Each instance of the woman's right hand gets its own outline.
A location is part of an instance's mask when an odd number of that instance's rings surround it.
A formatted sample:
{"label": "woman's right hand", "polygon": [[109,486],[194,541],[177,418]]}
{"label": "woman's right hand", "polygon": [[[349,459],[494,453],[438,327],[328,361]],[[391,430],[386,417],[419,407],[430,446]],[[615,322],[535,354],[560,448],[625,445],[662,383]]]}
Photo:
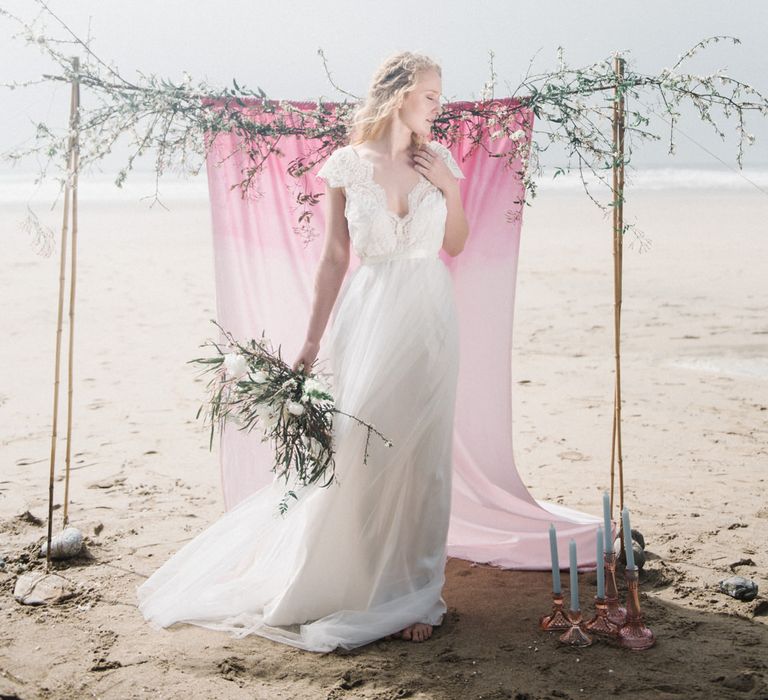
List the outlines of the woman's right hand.
{"label": "woman's right hand", "polygon": [[309,371],[319,352],[319,343],[307,340],[301,350],[292,367],[293,371],[300,371],[300,365],[303,365],[303,372],[308,375]]}

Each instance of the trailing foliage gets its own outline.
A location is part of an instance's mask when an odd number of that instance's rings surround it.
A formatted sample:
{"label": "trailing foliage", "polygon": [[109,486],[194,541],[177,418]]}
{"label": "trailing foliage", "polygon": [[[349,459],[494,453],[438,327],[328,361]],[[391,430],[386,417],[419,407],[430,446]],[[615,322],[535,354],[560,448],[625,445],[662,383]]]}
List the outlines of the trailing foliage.
{"label": "trailing foliage", "polygon": [[[129,79],[114,66],[105,62],[40,0],[34,0],[61,26],[66,38],[47,36],[44,30],[0,9],[1,14],[21,27],[17,35],[47,55],[60,71],[34,81],[4,83],[10,90],[41,83],[78,81],[89,97],[79,109],[80,171],[99,162],[120,138],[127,138],[132,152],[114,180],[121,187],[139,156],[154,152],[156,181],[153,202],[159,201],[159,178],[167,171],[197,175],[217,134],[235,132],[248,165],[236,187],[244,197],[257,198],[257,178],[270,154],[279,153],[281,137],[301,135],[314,147],[287,165],[288,173],[297,180],[295,234],[309,243],[317,234],[312,224],[312,209],[319,201],[319,194],[310,190],[315,179],[302,176],[347,140],[347,124],[360,99],[335,85],[326,68],[324,53],[319,51],[331,84],[350,99],[335,103],[319,99],[301,104],[284,100],[270,100],[262,88],[250,89],[233,78],[231,87],[211,85],[184,72],[181,82],[137,71],[137,79]],[[525,205],[536,196],[536,181],[543,173],[539,156],[557,143],[564,147],[567,164],[554,170],[554,177],[577,170],[586,194],[605,211],[617,201],[613,192],[605,205],[591,191],[594,180],[612,190],[606,174],[617,162],[612,139],[612,111],[616,90],[625,96],[626,108],[624,163],[629,164],[637,141],[662,139],[649,128],[651,112],[669,121],[669,154],[675,153],[675,129],[684,103],[692,104],[701,120],[709,124],[723,140],[727,136],[713,116],[718,110],[726,120],[734,120],[738,137],[737,162],[741,168],[745,147],[756,140],[746,127],[747,114],[768,115],[768,99],[756,89],[720,70],[706,75],[687,73],[683,64],[711,44],[722,41],[740,44],[738,37],[712,36],[700,41],[657,75],[645,75],[626,60],[620,81],[614,71],[613,56],[584,67],[568,67],[562,47],[558,47],[558,68],[534,75],[530,68],[516,87],[508,84],[505,99],[494,97],[498,82],[491,53],[490,77],[476,102],[447,103],[433,126],[433,137],[450,145],[461,130],[469,152],[483,148],[483,133],[507,138],[505,151],[492,156],[501,158],[520,175],[525,188]],[[53,163],[62,191],[67,178],[67,153],[70,130],[58,131],[38,121],[33,144],[4,154],[13,162],[33,155],[44,159],[39,182]],[[39,236],[48,235],[30,209],[25,226]],[[75,76],[70,56],[74,49],[85,56]],[[526,116],[535,115],[532,138]]]}

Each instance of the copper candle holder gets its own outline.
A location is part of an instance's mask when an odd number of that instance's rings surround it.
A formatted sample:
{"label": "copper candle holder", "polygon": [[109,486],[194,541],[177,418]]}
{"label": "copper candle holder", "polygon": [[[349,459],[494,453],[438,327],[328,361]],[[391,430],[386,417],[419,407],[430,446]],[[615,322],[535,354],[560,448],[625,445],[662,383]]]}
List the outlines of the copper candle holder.
{"label": "copper candle holder", "polygon": [[571,610],[568,614],[568,618],[570,622],[569,628],[558,638],[563,643],[575,646],[587,646],[591,645],[593,641],[590,635],[585,631],[580,610]]}
{"label": "copper candle holder", "polygon": [[584,624],[584,628],[590,632],[597,634],[610,636],[614,637],[618,635],[620,627],[608,618],[608,608],[606,603],[606,599],[595,596],[595,616]]}
{"label": "copper candle holder", "polygon": [[627,621],[627,609],[619,605],[615,574],[616,566],[616,554],[612,551],[604,553],[604,564],[606,572],[605,581],[605,601],[607,609],[607,619],[618,628],[622,627]]}
{"label": "copper candle holder", "polygon": [[563,608],[563,598],[562,593],[553,593],[553,608],[551,614],[540,618],[539,623],[540,629],[547,631],[563,630],[571,628],[571,624]]}
{"label": "copper candle holder", "polygon": [[655,638],[652,631],[644,624],[639,599],[638,582],[639,574],[636,568],[628,569],[624,572],[627,585],[627,621],[619,630],[618,639],[620,645],[633,650],[646,650],[655,644]]}

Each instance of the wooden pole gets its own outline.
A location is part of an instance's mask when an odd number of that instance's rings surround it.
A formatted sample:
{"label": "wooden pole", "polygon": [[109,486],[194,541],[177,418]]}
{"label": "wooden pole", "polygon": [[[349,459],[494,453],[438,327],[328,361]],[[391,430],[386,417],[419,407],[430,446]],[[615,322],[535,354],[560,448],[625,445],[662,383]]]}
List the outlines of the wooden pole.
{"label": "wooden pole", "polygon": [[624,59],[617,56],[613,59],[616,82],[613,107],[613,243],[614,279],[614,315],[615,383],[611,459],[611,509],[613,513],[615,484],[615,463],[618,462],[619,484],[619,503],[620,511],[624,506],[623,459],[621,433],[621,377],[620,344],[622,289],[623,243],[624,160],[625,103],[623,91],[621,87],[624,71]]}
{"label": "wooden pole", "polygon": [[74,333],[76,286],[77,272],[78,188],[79,154],[79,105],[80,101],[79,78],[79,59],[74,56],[73,61],[74,78],[72,83],[73,87],[74,109],[71,117],[72,131],[72,168],[71,172],[72,184],[71,190],[72,204],[71,270],[70,275],[68,368],[68,395],[65,473],[65,489],[63,505],[63,523],[65,527],[68,523],[69,484],[70,479],[72,423],[73,385]]}
{"label": "wooden pole", "polygon": [[[64,204],[60,256],[58,305],[56,337],[52,426],[50,460],[49,483],[48,522],[47,535],[46,572],[49,573],[52,535],[54,488],[58,410],[61,345],[64,291],[70,202],[70,176],[74,142],[72,128],[74,124],[77,94],[76,86],[73,82],[71,95],[70,112],[70,135],[67,153],[67,179],[65,183]],[[73,57],[73,65],[79,66],[78,59]]]}

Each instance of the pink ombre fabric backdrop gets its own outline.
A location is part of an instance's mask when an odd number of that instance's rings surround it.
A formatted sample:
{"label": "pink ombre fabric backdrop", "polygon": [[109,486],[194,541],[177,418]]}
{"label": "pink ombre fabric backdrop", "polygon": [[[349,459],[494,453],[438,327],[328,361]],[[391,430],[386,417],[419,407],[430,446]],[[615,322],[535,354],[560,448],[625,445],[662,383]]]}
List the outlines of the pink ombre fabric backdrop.
{"label": "pink ombre fabric backdrop", "polygon": [[[453,277],[460,324],[461,358],[455,419],[452,512],[448,543],[449,556],[516,569],[549,569],[548,527],[552,521],[557,525],[561,565],[567,566],[567,542],[576,539],[580,566],[594,566],[597,517],[536,500],[527,490],[515,466],[512,438],[511,355],[514,302],[520,233],[523,188],[514,168],[506,169],[504,159],[488,155],[505,151],[509,144],[505,139],[490,139],[486,127],[475,122],[473,132],[481,125],[484,145],[469,155],[469,124],[462,123],[463,137],[451,151],[467,179],[461,181],[461,193],[471,232],[463,253],[454,258],[441,254]],[[294,200],[300,184],[285,172],[290,162],[313,146],[302,137],[280,137],[278,154],[271,155],[247,199],[231,186],[241,181],[249,164],[247,154],[238,149],[242,137],[229,133],[217,135],[207,161],[214,245],[218,322],[242,341],[265,331],[290,365],[303,344],[311,309],[315,269],[321,253],[324,223],[322,202],[312,208],[311,224],[319,235],[305,246],[299,227],[300,206]],[[229,427],[221,438],[221,477],[227,510],[273,478],[271,449],[257,437]],[[300,182],[310,191],[322,194],[325,185],[313,175],[319,165]],[[519,112],[520,126],[530,140],[533,114]],[[246,103],[243,109],[259,122],[275,118]],[[332,371],[321,343],[321,370]],[[296,109],[311,110],[315,103],[290,102]],[[350,272],[360,263],[352,252]],[[284,112],[279,115],[290,122],[298,117]]]}

